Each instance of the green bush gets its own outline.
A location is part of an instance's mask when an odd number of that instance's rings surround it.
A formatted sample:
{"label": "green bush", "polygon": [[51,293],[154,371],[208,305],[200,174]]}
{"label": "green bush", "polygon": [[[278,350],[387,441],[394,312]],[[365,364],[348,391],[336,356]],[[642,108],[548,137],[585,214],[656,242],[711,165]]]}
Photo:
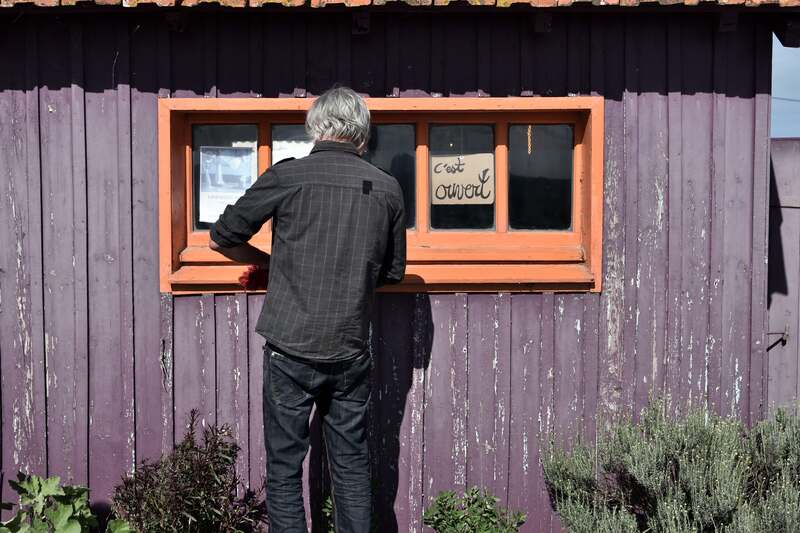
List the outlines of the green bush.
{"label": "green bush", "polygon": [[444,491],[439,494],[429,508],[425,510],[423,517],[423,523],[432,528],[438,533],[516,533],[526,520],[525,514],[512,512],[497,505],[498,500],[487,492],[474,487],[466,490],[464,497],[458,497],[453,491]]}
{"label": "green bush", "polygon": [[201,445],[196,442],[197,412],[193,410],[190,415],[189,428],[184,438],[170,454],[153,463],[145,462],[116,488],[112,500],[112,508],[116,514],[129,522],[134,531],[142,533],[243,533],[263,531],[265,519],[264,507],[260,497],[264,487],[254,491],[246,489],[236,472],[235,465],[240,448],[232,439],[229,426],[211,426],[204,428]]}
{"label": "green bush", "polygon": [[[14,517],[0,525],[0,533],[81,533],[97,527],[98,523],[89,506],[88,489],[84,487],[68,485],[61,486],[59,477],[55,476],[45,479],[35,475],[27,475],[19,472],[16,481],[10,479],[9,484],[19,494],[19,508]],[[128,524],[123,520],[116,519],[109,522],[107,533],[131,533]],[[2,504],[3,509],[13,509],[13,504]]]}
{"label": "green bush", "polygon": [[544,462],[544,472],[551,500],[565,527],[573,533],[638,532],[663,533],[709,532],[722,533],[790,533],[800,531],[800,419],[780,411],[773,420],[761,422],[749,431],[737,420],[721,418],[703,411],[695,411],[680,421],[666,417],[663,403],[656,403],[646,409],[639,424],[620,424],[599,439],[594,449],[578,443],[569,453],[554,446]]}

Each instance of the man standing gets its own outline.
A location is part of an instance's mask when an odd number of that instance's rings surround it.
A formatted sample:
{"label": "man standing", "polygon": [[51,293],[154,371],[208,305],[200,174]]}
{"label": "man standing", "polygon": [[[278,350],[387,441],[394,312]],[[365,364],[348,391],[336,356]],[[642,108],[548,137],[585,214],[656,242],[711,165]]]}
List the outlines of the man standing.
{"label": "man standing", "polygon": [[[306,533],[306,522],[302,496],[302,463],[309,446],[309,418],[314,402],[321,417],[331,472],[336,532],[343,533],[366,533],[370,532],[371,494],[366,419],[370,393],[371,356],[367,344],[373,293],[378,285],[401,282],[405,269],[405,218],[402,192],[397,181],[359,157],[367,145],[371,119],[364,100],[349,88],[338,86],[317,98],[306,115],[306,131],[315,143],[310,156],[274,165],[259,178],[233,206],[228,206],[212,228],[210,247],[231,259],[268,269],[269,287],[255,331],[266,338],[263,395],[265,440],[267,451],[267,506],[271,533]],[[273,247],[271,256],[246,243],[269,218],[273,220]]]}

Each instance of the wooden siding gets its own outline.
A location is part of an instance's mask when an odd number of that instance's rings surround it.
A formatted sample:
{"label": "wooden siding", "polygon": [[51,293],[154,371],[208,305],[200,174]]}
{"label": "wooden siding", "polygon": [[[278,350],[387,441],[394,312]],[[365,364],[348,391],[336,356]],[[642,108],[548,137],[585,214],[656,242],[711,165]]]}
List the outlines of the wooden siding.
{"label": "wooden siding", "polygon": [[[371,429],[378,515],[385,531],[421,531],[421,512],[439,490],[479,484],[489,487],[508,505],[529,512],[528,532],[558,527],[549,509],[540,465],[541,447],[550,437],[591,440],[611,420],[635,415],[653,394],[670,394],[676,410],[704,402],[750,421],[762,416],[765,406],[766,255],[770,32],[759,15],[740,15],[736,31],[718,33],[716,17],[701,15],[556,15],[546,33],[523,17],[501,14],[372,14],[368,34],[352,35],[350,14],[237,14],[17,15],[6,11],[0,19],[0,188],[0,364],[2,427],[2,468],[7,478],[18,469],[60,475],[67,481],[90,484],[95,502],[102,505],[121,474],[171,448],[184,429],[188,409],[198,406],[205,421],[231,422],[244,452],[237,468],[255,485],[264,469],[260,390],[262,341],[252,330],[263,296],[210,294],[172,298],[158,293],[157,253],[156,102],[158,97],[308,96],[340,81],[372,96],[403,95],[479,96],[600,94],[606,97],[604,276],[602,294],[504,294],[380,295],[374,316],[371,347],[377,357]],[[318,437],[307,462],[307,500],[317,516],[325,472]]]}
{"label": "wooden siding", "polygon": [[[800,248],[798,240],[800,233],[800,139],[772,139],[771,144],[769,262],[768,299],[769,318],[768,355],[768,406],[771,412],[778,408],[792,408],[796,413],[800,396],[800,344],[797,339],[800,328]],[[781,332],[786,332],[786,338],[781,340]]]}

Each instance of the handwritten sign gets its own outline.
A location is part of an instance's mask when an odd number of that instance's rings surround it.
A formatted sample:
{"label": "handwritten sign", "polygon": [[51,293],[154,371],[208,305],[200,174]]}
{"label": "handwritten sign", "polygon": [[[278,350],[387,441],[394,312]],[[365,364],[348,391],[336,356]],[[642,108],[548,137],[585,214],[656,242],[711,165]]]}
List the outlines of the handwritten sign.
{"label": "handwritten sign", "polygon": [[493,204],[495,195],[494,158],[492,153],[481,153],[457,156],[431,156],[431,180],[432,204],[439,205]]}

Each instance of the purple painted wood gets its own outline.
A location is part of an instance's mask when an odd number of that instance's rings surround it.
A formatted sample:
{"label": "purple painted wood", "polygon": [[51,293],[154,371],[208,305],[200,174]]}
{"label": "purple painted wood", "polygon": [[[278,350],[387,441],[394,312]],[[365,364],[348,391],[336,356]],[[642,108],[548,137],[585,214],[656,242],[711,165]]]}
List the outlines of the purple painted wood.
{"label": "purple painted wood", "polygon": [[264,301],[263,295],[249,294],[247,300],[248,324],[248,330],[241,333],[248,334],[248,345],[249,367],[248,375],[249,383],[249,420],[248,424],[249,430],[248,446],[250,471],[249,476],[250,487],[260,487],[266,475],[266,455],[264,439],[263,408],[262,399],[263,383],[264,339],[254,330]]}
{"label": "purple painted wood", "polygon": [[48,473],[60,476],[66,482],[86,485],[88,481],[87,461],[88,387],[85,377],[88,371],[86,200],[86,170],[82,46],[82,26],[76,21],[49,21],[41,36],[40,47],[42,51],[40,104],[43,231],[43,248],[49,251],[44,259],[44,317],[47,382]]}
{"label": "purple painted wood", "polygon": [[[539,295],[383,295],[377,298],[372,348],[377,360],[370,432],[381,528],[419,530],[422,510],[440,490],[481,482],[530,515],[529,532],[559,529],[549,510],[538,460],[543,439],[579,435],[590,440],[612,420],[637,411],[654,391],[669,392],[678,408],[705,403],[751,420],[761,415],[764,398],[764,252],[766,228],[766,119],[769,31],[743,16],[736,32],[718,34],[713,16],[555,14],[551,27],[513,12],[491,18],[456,12],[441,16],[372,13],[368,34],[352,35],[352,14],[329,13],[324,24],[309,14],[233,17],[217,12],[169,17],[143,12],[133,19],[107,15],[77,15],[64,25],[45,15],[18,23],[3,13],[0,42],[16,52],[0,76],[0,132],[16,143],[0,143],[4,227],[9,228],[0,262],[0,363],[3,470],[44,467],[47,441],[53,472],[73,468],[80,457],[55,443],[86,434],[90,483],[102,493],[139,457],[153,457],[182,436],[188,408],[200,406],[207,421],[239,419],[251,484],[259,482],[265,466],[260,405],[262,340],[251,331],[263,298],[257,295],[156,297],[155,118],[157,96],[305,96],[341,80],[370,95],[557,95],[593,93],[606,96],[603,294]],[[328,482],[318,429],[307,465],[307,501],[315,519]],[[89,416],[76,414],[74,430],[58,422],[77,395],[92,412],[92,433],[80,428]],[[89,345],[91,369],[79,371],[80,347]],[[81,174],[86,174],[87,204],[81,205]],[[51,376],[45,429],[45,375]],[[231,370],[241,372],[238,392]]]}
{"label": "purple painted wood", "polygon": [[[166,24],[156,20],[137,20],[131,33],[131,111],[132,193],[133,292],[136,413],[136,462],[155,459],[172,448],[173,440],[171,383],[171,369],[167,372],[167,359],[171,360],[171,346],[167,347],[161,325],[167,320],[171,326],[171,302],[163,302],[159,294],[157,204],[158,199],[157,150],[150,136],[157,123],[157,98],[169,95],[169,78],[164,76],[164,70],[169,70],[168,36]],[[165,311],[170,315],[162,316],[162,304],[169,304]]]}
{"label": "purple painted wood", "polygon": [[555,436],[560,443],[569,446],[578,439],[583,420],[583,354],[584,350],[583,343],[584,336],[582,331],[584,314],[583,296],[571,294],[555,295],[553,317],[555,342],[553,352],[553,384]]}
{"label": "purple painted wood", "polygon": [[543,350],[543,297],[539,295],[512,295],[511,307],[510,419],[509,440],[508,507],[526,512],[529,518],[522,531],[531,532],[546,531],[549,527],[550,515],[540,511],[548,508],[549,502],[541,471],[542,452],[547,441],[546,436],[547,428],[543,425],[548,417],[546,398],[550,392],[549,382],[540,380]]}
{"label": "purple painted wood", "polygon": [[623,342],[623,313],[625,282],[625,184],[623,171],[624,153],[624,109],[621,99],[624,86],[624,56],[617,51],[624,50],[624,21],[620,19],[603,23],[593,18],[591,30],[592,39],[591,72],[593,93],[608,95],[605,101],[605,132],[603,278],[603,290],[601,294],[599,322],[600,326],[599,369],[598,383],[599,395],[598,419],[604,425],[620,416],[623,390],[623,365],[625,358]]}
{"label": "purple painted wood", "polygon": [[0,82],[5,90],[0,91],[0,131],[5,142],[0,143],[0,175],[2,179],[2,206],[0,218],[5,229],[0,248],[0,364],[0,407],[2,413],[2,467],[4,475],[3,486],[0,492],[3,501],[13,501],[15,495],[4,480],[13,478],[18,470],[42,474],[46,472],[45,348],[43,341],[42,261],[43,257],[41,237],[42,229],[39,128],[38,49],[36,25],[32,23],[13,24],[6,19],[0,41],[9,55],[6,68],[0,69]]}
{"label": "purple painted wood", "polygon": [[[102,20],[98,27],[86,32],[84,38],[86,130],[88,236],[89,378],[89,482],[95,502],[102,502],[108,498],[122,473],[134,469],[135,457],[132,270],[131,171],[131,138],[129,72],[129,34],[124,19]],[[116,91],[105,90],[109,83],[118,86]]]}
{"label": "purple painted wood", "polygon": [[174,437],[177,442],[182,439],[188,424],[189,414],[192,409],[199,409],[199,431],[205,426],[216,422],[216,370],[215,357],[216,349],[214,295],[207,294],[200,296],[190,296],[176,297],[173,304],[174,314],[174,346],[173,350],[174,394]]}
{"label": "purple painted wood", "polygon": [[666,291],[668,264],[668,165],[668,126],[667,97],[664,90],[667,86],[666,71],[663,67],[663,59],[667,54],[666,26],[660,19],[649,17],[637,26],[639,33],[638,64],[639,87],[642,92],[639,96],[638,109],[636,164],[638,221],[638,254],[635,279],[636,293],[636,326],[635,330],[636,356],[636,385],[634,407],[637,413],[653,398],[663,392],[664,368],[670,354],[665,352]]}
{"label": "purple painted wood", "polygon": [[510,378],[510,330],[499,325],[511,323],[511,299],[509,294],[490,295],[486,294],[470,294],[468,301],[468,336],[469,342],[468,375],[467,464],[467,486],[487,487],[504,503],[508,497],[509,412]]}
{"label": "purple painted wood", "polygon": [[[722,255],[722,290],[721,315],[725,324],[721,338],[720,382],[721,388],[721,411],[737,416],[749,414],[749,406],[745,389],[749,380],[752,288],[751,283],[752,268],[754,192],[752,184],[754,179],[754,98],[728,98],[726,102],[725,145],[725,158],[715,163],[722,164],[725,171],[722,239],[724,243]],[[752,21],[747,21],[739,28],[750,37],[746,39],[732,39],[726,50],[728,57],[754,66],[754,49],[753,32],[748,30]],[[753,94],[755,67],[740,73],[730,60],[727,64],[728,88],[732,95]],[[742,183],[751,184],[743,188]]]}
{"label": "purple painted wood", "polygon": [[[668,360],[664,369],[664,393],[670,400],[669,408],[673,414],[679,413],[683,404],[680,394],[682,364],[686,358],[681,348],[681,304],[682,296],[681,287],[682,261],[669,261],[667,267],[665,356]],[[683,247],[689,245],[683,239],[683,210],[674,208],[683,204],[683,173],[682,128],[668,128],[668,143],[666,212],[668,213],[667,257],[679,256]],[[681,90],[682,78],[681,43],[683,35],[681,21],[672,17],[666,29],[667,35],[667,119],[669,124],[682,124],[682,97]]]}
{"label": "purple painted wood", "polygon": [[[622,140],[624,154],[621,161],[623,175],[624,203],[617,207],[624,213],[624,277],[623,302],[619,309],[623,313],[622,332],[622,342],[623,358],[621,371],[622,383],[620,412],[638,419],[634,404],[638,382],[635,364],[639,361],[636,341],[638,326],[636,318],[637,271],[640,258],[638,243],[639,220],[637,216],[639,212],[638,201],[638,156],[639,138],[638,119],[640,82],[637,72],[639,64],[637,47],[626,46],[624,51],[625,71],[625,90],[623,96],[623,117],[624,131]],[[627,23],[624,29],[626,42],[638,42],[642,35],[635,24]]]}
{"label": "purple painted wood", "polygon": [[[800,253],[796,236],[800,234],[800,154],[800,139],[773,139],[771,143],[771,176],[769,238],[769,277],[768,300],[769,331],[774,333],[768,337],[768,378],[766,403],[770,412],[782,407],[797,413],[797,400],[800,396],[800,338],[797,334],[800,329]],[[782,342],[777,332],[788,331],[788,337]]]}
{"label": "purple painted wood", "polygon": [[[712,188],[712,168],[708,163],[712,157],[713,105],[713,52],[712,43],[706,38],[707,28],[701,23],[681,25],[681,40],[687,44],[681,51],[681,69],[677,74],[681,81],[681,119],[680,123],[681,201],[681,247],[684,251],[679,260],[670,262],[680,264],[681,278],[679,306],[680,324],[680,348],[679,385],[677,389],[677,400],[683,412],[690,405],[699,405],[705,402],[706,392],[707,354],[706,350],[709,331],[708,299],[710,290],[711,226],[713,207]],[[670,205],[670,212],[675,210],[674,204]]]}
{"label": "purple painted wood", "polygon": [[464,490],[466,486],[467,436],[467,422],[468,404],[467,400],[468,354],[467,336],[468,304],[466,294],[431,295],[431,321],[434,328],[429,362],[425,379],[426,386],[423,435],[425,443],[437,443],[425,447],[423,460],[424,472],[424,507],[428,507],[439,492],[446,490]]}
{"label": "purple painted wood", "polygon": [[248,317],[247,296],[241,293],[234,295],[218,295],[215,302],[216,376],[217,411],[217,424],[229,424],[232,437],[238,442],[241,448],[236,465],[236,470],[241,479],[249,479],[249,411],[248,407],[249,399],[248,332],[249,326]]}
{"label": "purple painted wood", "polygon": [[753,230],[751,264],[752,281],[751,290],[751,347],[748,355],[750,371],[749,382],[745,377],[743,396],[749,409],[743,407],[741,416],[753,425],[768,414],[767,394],[768,366],[766,362],[768,315],[762,311],[767,308],[768,280],[769,182],[759,178],[769,171],[769,131],[771,59],[771,38],[760,20],[755,26],[754,37],[755,41],[754,54],[754,142],[753,194]]}

